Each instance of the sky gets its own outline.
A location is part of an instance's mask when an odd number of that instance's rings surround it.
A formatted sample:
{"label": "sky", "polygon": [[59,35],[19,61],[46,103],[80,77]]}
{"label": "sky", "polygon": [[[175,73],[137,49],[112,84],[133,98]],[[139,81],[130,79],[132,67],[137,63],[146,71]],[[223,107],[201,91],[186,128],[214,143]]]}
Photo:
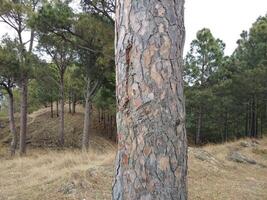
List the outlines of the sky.
{"label": "sky", "polygon": [[[200,0],[186,0],[185,7],[185,18],[186,36],[185,53],[189,50],[191,41],[196,38],[196,32],[201,29],[205,27],[210,29],[215,38],[219,38],[225,42],[226,44],[225,54],[230,56],[236,47],[236,42],[240,37],[241,32],[244,30],[249,30],[253,22],[255,22],[258,17],[267,14],[267,0]],[[5,33],[10,32],[9,28],[0,23],[0,36],[4,35]]]}
{"label": "sky", "polygon": [[186,38],[185,51],[186,53],[189,49],[191,41],[196,37],[196,32],[201,29],[205,27],[210,29],[214,37],[222,39],[226,44],[225,54],[230,55],[235,50],[236,46],[236,42],[240,37],[241,32],[244,30],[248,30],[257,19],[260,16],[264,16],[267,12],[267,0],[186,0],[185,7],[185,16]]}

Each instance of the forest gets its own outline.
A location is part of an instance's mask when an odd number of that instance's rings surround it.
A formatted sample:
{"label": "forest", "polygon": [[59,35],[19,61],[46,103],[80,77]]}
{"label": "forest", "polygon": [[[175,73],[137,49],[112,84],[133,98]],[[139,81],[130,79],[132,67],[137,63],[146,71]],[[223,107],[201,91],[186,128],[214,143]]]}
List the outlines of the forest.
{"label": "forest", "polygon": [[[228,176],[239,168],[240,162],[247,166],[247,171],[258,171],[256,180],[263,181],[256,186],[260,192],[254,196],[248,190],[240,193],[240,199],[267,199],[265,174],[267,165],[267,143],[266,139],[267,129],[267,15],[258,17],[248,30],[241,30],[234,52],[230,55],[225,54],[225,43],[220,38],[216,38],[209,27],[204,27],[197,32],[188,52],[184,52],[184,0],[139,2],[127,0],[84,0],[80,2],[68,0],[0,0],[0,24],[8,28],[9,32],[0,39],[0,161],[5,163],[0,171],[8,170],[9,167],[18,171],[10,172],[0,178],[0,199],[111,199],[117,200],[138,199],[169,199],[182,200],[191,199],[235,199],[230,186],[219,196],[197,196],[204,189],[196,187],[194,192],[192,175],[206,177],[204,168],[227,166]],[[78,187],[75,181],[63,186],[63,196],[56,196],[52,189],[58,182],[49,180],[53,186],[45,193],[39,193],[32,197],[23,189],[11,194],[18,179],[8,175],[25,169],[17,168],[18,163],[45,162],[45,156],[50,160],[65,159],[68,154],[72,161],[65,161],[64,169],[74,170],[74,165],[86,168],[89,164],[103,162],[90,171],[88,180],[79,174],[79,180],[86,180],[85,186]],[[199,174],[189,167],[203,161]],[[228,146],[230,153],[223,159],[217,151],[228,152]],[[48,172],[62,178],[60,170]],[[33,191],[42,191],[37,184],[31,187]],[[205,187],[209,187],[210,193],[204,195],[215,195],[208,183]],[[12,179],[10,183],[5,182],[5,177]],[[107,157],[112,160],[105,165]],[[251,148],[251,152],[245,149],[239,148]],[[225,164],[219,164],[226,158]],[[46,182],[37,182],[44,186]],[[117,153],[114,165],[115,151]],[[47,161],[47,166],[53,162]],[[243,187],[240,181],[239,189]],[[68,183],[65,179],[60,182]]]}

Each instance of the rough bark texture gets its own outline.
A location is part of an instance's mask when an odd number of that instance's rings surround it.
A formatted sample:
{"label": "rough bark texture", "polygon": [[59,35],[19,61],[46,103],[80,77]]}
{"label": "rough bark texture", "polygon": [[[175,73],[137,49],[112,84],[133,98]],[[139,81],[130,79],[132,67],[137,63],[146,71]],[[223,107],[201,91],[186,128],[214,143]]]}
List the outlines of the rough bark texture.
{"label": "rough bark texture", "polygon": [[185,126],[185,114],[182,73],[182,57],[184,42],[184,0],[178,0],[153,0],[149,1],[117,0],[116,5],[116,27],[117,31],[116,42],[116,61],[117,101],[118,107],[117,118],[118,140],[118,150],[115,167],[115,176],[112,196],[114,200],[161,200],[166,199],[183,200],[187,199],[186,177],[187,173],[187,146]]}
{"label": "rough bark texture", "polygon": [[12,137],[11,146],[10,148],[11,156],[15,155],[15,153],[17,145],[17,137],[15,125],[14,110],[14,99],[12,91],[10,91],[9,94],[9,124]]}
{"label": "rough bark texture", "polygon": [[20,120],[20,144],[19,149],[20,155],[22,155],[26,154],[26,142],[27,124],[27,110],[28,106],[27,102],[28,98],[27,99],[28,89],[28,83],[27,78],[23,78],[21,82],[21,100],[20,115],[21,113]]}

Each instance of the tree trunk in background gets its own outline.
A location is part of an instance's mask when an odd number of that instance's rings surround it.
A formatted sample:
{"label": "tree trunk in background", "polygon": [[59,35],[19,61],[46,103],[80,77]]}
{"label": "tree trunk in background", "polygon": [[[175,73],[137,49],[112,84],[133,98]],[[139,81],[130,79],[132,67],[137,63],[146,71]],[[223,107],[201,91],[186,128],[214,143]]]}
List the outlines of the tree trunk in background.
{"label": "tree trunk in background", "polygon": [[88,80],[87,83],[87,88],[85,100],[85,105],[84,122],[83,134],[82,141],[82,147],[83,151],[88,151],[89,147],[89,137],[91,121],[91,110],[92,112],[91,105],[90,87],[90,80]]}
{"label": "tree trunk in background", "polygon": [[251,108],[251,131],[250,131],[251,133],[251,137],[256,137],[257,135],[257,120],[256,105],[256,101],[255,96],[253,96]]}
{"label": "tree trunk in background", "polygon": [[51,98],[50,106],[51,108],[51,118],[55,117],[54,116],[53,105],[53,99]]}
{"label": "tree trunk in background", "polygon": [[109,138],[112,139],[113,137],[113,116],[111,114],[110,118],[109,129],[110,132],[109,133]]}
{"label": "tree trunk in background", "polygon": [[105,111],[103,111],[103,125],[104,131],[106,128],[106,118]]}
{"label": "tree trunk in background", "polygon": [[105,110],[101,109],[101,122],[103,122],[104,118],[104,111]]}
{"label": "tree trunk in background", "polygon": [[59,117],[59,101],[57,99],[56,104],[56,116]]}
{"label": "tree trunk in background", "polygon": [[69,113],[72,113],[72,106],[71,97],[71,93],[69,93],[69,103],[68,101],[69,107]]}
{"label": "tree trunk in background", "polygon": [[263,115],[261,111],[260,113],[260,138],[262,138],[263,134],[262,136],[263,132]]}
{"label": "tree trunk in background", "polygon": [[201,142],[201,134],[202,120],[202,108],[200,107],[199,109],[197,123],[196,137],[195,140],[196,145],[199,145]]}
{"label": "tree trunk in background", "polygon": [[167,0],[136,1],[126,0],[117,0],[116,15],[116,27],[117,31],[116,46],[116,82],[118,111],[117,116],[118,138],[118,151],[116,159],[112,198],[116,200],[165,200],[169,199],[176,200],[187,200],[187,186],[186,182],[187,168],[187,143],[185,125],[185,110],[183,88],[183,60],[182,56],[184,43],[184,0],[178,0],[171,1]]}
{"label": "tree trunk in background", "polygon": [[98,108],[98,121],[99,125],[101,121],[101,110],[102,109]]}
{"label": "tree trunk in background", "polygon": [[28,96],[28,82],[27,78],[22,78],[21,83],[21,99],[20,116],[20,144],[19,149],[20,155],[25,155],[26,153],[26,142],[27,124],[27,115],[28,105],[27,103],[28,99],[27,94]]}
{"label": "tree trunk in background", "polygon": [[257,139],[258,135],[258,104],[257,97],[255,97],[255,136]]}
{"label": "tree trunk in background", "polygon": [[59,144],[62,148],[64,145],[64,77],[65,76],[61,75],[60,82],[60,96],[61,100],[60,103],[60,120],[59,137]]}
{"label": "tree trunk in background", "polygon": [[225,115],[225,119],[224,130],[224,134],[225,142],[229,141],[228,140],[228,112],[226,108]]}
{"label": "tree trunk in background", "polygon": [[89,138],[91,119],[91,108],[90,103],[91,105],[90,99],[86,99],[85,110],[84,124],[83,133],[82,147],[83,151],[87,151],[89,147]]}
{"label": "tree trunk in background", "polygon": [[87,83],[85,101],[85,105],[84,122],[83,136],[82,143],[82,147],[83,151],[87,151],[89,148],[89,141],[91,121],[91,117],[93,109],[93,107],[91,103],[91,100],[93,96],[97,90],[99,85],[99,81],[95,81],[93,85],[88,75],[87,79]]}
{"label": "tree trunk in background", "polygon": [[75,114],[76,112],[76,95],[77,94],[73,93],[73,97],[72,106],[72,114]]}
{"label": "tree trunk in background", "polygon": [[9,100],[8,98],[9,106],[9,122],[10,130],[12,137],[11,146],[10,148],[11,156],[15,155],[15,153],[17,145],[17,135],[15,126],[14,109],[14,97],[12,92],[10,88],[10,91],[8,93]]}
{"label": "tree trunk in background", "polygon": [[248,131],[249,129],[249,101],[246,107],[246,114],[245,129],[245,134],[247,138],[249,135]]}

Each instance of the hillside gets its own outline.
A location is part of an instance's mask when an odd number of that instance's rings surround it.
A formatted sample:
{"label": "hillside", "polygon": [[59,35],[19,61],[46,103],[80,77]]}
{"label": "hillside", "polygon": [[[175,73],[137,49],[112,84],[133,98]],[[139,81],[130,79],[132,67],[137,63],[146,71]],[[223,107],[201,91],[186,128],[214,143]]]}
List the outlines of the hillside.
{"label": "hillside", "polygon": [[[9,139],[5,134],[6,128],[2,129],[0,139],[2,146],[0,156],[0,200],[45,200],[49,199],[53,200],[110,199],[113,170],[113,164],[116,148],[115,144],[107,139],[104,134],[96,134],[100,129],[94,121],[91,139],[91,148],[89,153],[81,153],[78,148],[82,126],[83,115],[79,113],[73,116],[68,114],[66,116],[66,135],[67,143],[69,148],[60,151],[55,148],[56,135],[57,131],[57,120],[49,118],[49,113],[45,109],[32,114],[29,121],[29,129],[30,133],[28,139],[30,146],[27,157],[10,159],[6,155],[7,148],[6,143]],[[227,199],[232,200],[263,200],[267,199],[267,138],[260,140],[243,140],[221,145],[209,145],[202,148],[189,148],[189,200],[200,200],[204,199],[213,200]],[[42,148],[46,145],[50,146],[50,148]]]}
{"label": "hillside", "polygon": [[[57,149],[58,143],[59,117],[50,118],[50,108],[44,108],[30,114],[28,121],[28,132],[27,139],[28,147],[33,148],[48,148]],[[74,115],[68,113],[66,108],[65,115],[65,148],[80,148],[81,146],[82,135],[84,115],[83,114],[83,107],[78,104],[76,112]],[[92,127],[90,135],[91,139],[90,142],[90,146],[96,151],[101,151],[99,152],[110,150],[110,148],[114,149],[114,143],[107,140],[108,136],[106,130],[108,129],[104,129],[103,122],[98,122],[98,117],[96,112],[94,109],[93,114],[93,120]],[[7,147],[11,140],[9,133],[8,119],[4,118],[0,119],[2,126],[0,129],[0,145]],[[17,116],[17,125],[19,124],[19,120]],[[6,152],[2,152],[2,156],[6,154]],[[19,131],[19,127],[17,126],[17,131]],[[0,155],[1,157],[1,150]]]}

